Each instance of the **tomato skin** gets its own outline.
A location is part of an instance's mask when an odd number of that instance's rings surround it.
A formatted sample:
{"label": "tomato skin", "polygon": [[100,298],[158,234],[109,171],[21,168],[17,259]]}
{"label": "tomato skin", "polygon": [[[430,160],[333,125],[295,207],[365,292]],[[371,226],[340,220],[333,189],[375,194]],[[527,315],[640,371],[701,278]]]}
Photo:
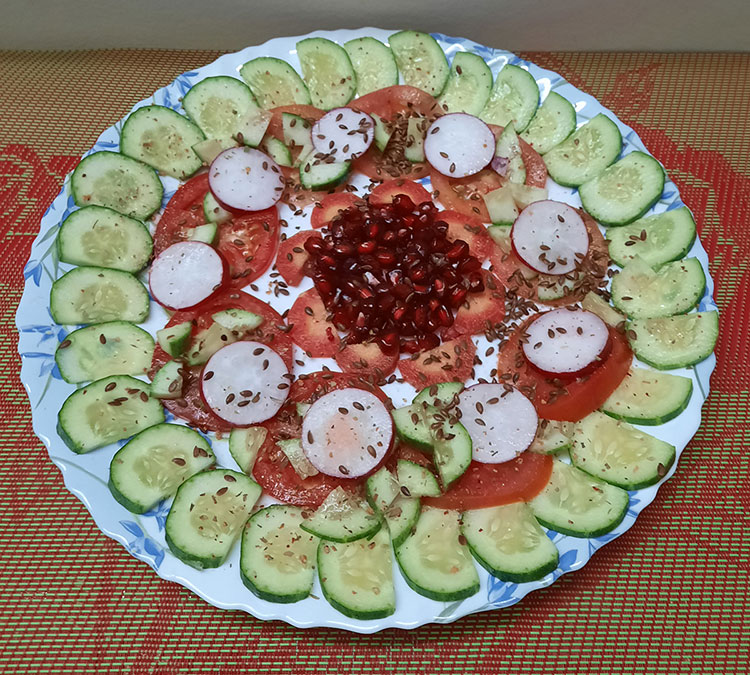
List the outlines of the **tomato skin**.
{"label": "tomato skin", "polygon": [[[267,344],[281,356],[289,370],[293,370],[293,344],[287,333],[277,327],[284,325],[282,317],[266,303],[244,292],[235,290],[225,290],[215,297],[190,310],[182,310],[175,313],[165,326],[172,326],[188,321],[193,322],[192,336],[213,324],[212,315],[224,309],[238,308],[253,312],[263,317],[264,321],[256,330],[248,333],[248,338]],[[191,366],[183,365],[184,382],[182,399],[162,400],[164,407],[178,417],[203,430],[226,431],[231,430],[231,425],[212,413],[204,404],[200,389],[200,374],[203,366]],[[157,344],[155,348],[150,373],[150,377],[172,358]]]}
{"label": "tomato skin", "polygon": [[328,195],[318,204],[313,207],[311,214],[311,226],[316,229],[327,226],[336,216],[362,200],[358,197],[350,192],[343,192]]}
{"label": "tomato skin", "polygon": [[526,451],[513,460],[498,464],[486,464],[472,461],[466,472],[453,484],[445,494],[435,498],[423,498],[423,504],[439,508],[463,510],[493,507],[523,501],[528,501],[537,495],[548,483],[552,468],[552,456]]}
{"label": "tomato skin", "polygon": [[394,179],[385,182],[373,189],[369,199],[370,203],[377,206],[382,205],[391,204],[395,196],[401,194],[405,195],[417,206],[425,202],[433,202],[430,193],[420,184],[413,181],[402,179]]}
{"label": "tomato skin", "polygon": [[[476,348],[472,340],[467,338],[459,338],[442,344],[431,350],[420,352],[417,359],[408,358],[402,359],[398,362],[399,369],[405,381],[418,390],[443,382],[460,381],[466,381],[471,375]],[[447,359],[441,355],[445,352],[450,355]],[[443,367],[448,365],[452,366],[448,369]]]}
{"label": "tomato skin", "polygon": [[319,232],[307,230],[299,232],[281,242],[277,258],[276,265],[278,271],[286,283],[291,286],[298,286],[305,276],[305,265],[309,257],[309,253],[305,250],[304,245],[307,240],[313,237],[321,238]]}
{"label": "tomato skin", "polygon": [[[310,403],[326,393],[342,388],[353,387],[372,392],[390,408],[390,400],[380,388],[372,385],[358,376],[329,371],[312,373],[295,380],[290,388],[288,401],[276,417],[262,424],[268,431],[267,437],[260,449],[253,470],[253,476],[268,494],[288,504],[317,508],[334,488],[340,487],[350,490],[360,490],[368,476],[346,479],[319,474],[302,480],[285,458],[277,443],[281,438],[300,438],[302,428],[302,418],[296,413],[296,403]],[[392,453],[386,453],[383,462],[388,461]]]}
{"label": "tomato skin", "polygon": [[[279,241],[280,225],[277,210],[274,206],[266,210],[254,212],[236,212],[231,219],[219,224],[215,247],[229,267],[228,285],[237,288],[244,287],[262,275],[273,261]],[[195,176],[182,185],[171,198],[157,224],[154,236],[154,251],[157,255],[173,243],[186,240],[193,228],[206,223],[203,208],[203,199],[209,191],[209,174],[205,172]],[[236,245],[238,241],[244,242],[241,246]]]}
{"label": "tomato skin", "polygon": [[267,129],[266,133],[284,142],[283,127],[283,113],[288,113],[296,115],[312,123],[320,119],[325,113],[325,111],[314,106],[303,104],[291,104],[270,109],[272,116]]}
{"label": "tomato skin", "polygon": [[298,346],[313,357],[334,357],[337,353],[340,342],[338,334],[332,323],[326,320],[327,312],[318,292],[314,287],[298,296],[288,314],[288,322],[291,327],[290,336]]}
{"label": "tomato skin", "polygon": [[551,393],[559,389],[535,369],[524,358],[519,339],[529,320],[519,326],[499,352],[498,367],[498,374],[509,373],[518,374],[517,387],[526,393],[529,386],[535,391],[532,400],[540,417],[557,421],[577,422],[601,407],[626,376],[630,368],[633,356],[626,339],[619,331],[610,327],[611,348],[609,354],[594,371],[584,376],[566,383],[562,386],[564,393],[556,397]]}
{"label": "tomato skin", "polygon": [[336,362],[343,372],[364,375],[369,373],[377,375],[379,379],[390,374],[394,371],[398,361],[398,351],[395,350],[389,354],[385,353],[376,343],[360,343],[348,345],[334,355]]}
{"label": "tomato skin", "polygon": [[442,333],[443,339],[452,339],[462,335],[474,335],[486,333],[487,324],[496,325],[502,321],[505,313],[505,296],[503,286],[492,273],[483,269],[485,278],[485,289],[480,293],[468,295],[465,303],[461,305],[455,315],[453,324],[445,329]]}

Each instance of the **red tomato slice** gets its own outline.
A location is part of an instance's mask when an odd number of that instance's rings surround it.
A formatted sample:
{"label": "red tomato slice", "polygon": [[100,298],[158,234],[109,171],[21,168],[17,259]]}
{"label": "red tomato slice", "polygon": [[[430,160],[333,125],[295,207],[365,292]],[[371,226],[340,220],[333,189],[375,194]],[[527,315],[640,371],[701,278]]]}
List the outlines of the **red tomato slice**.
{"label": "red tomato slice", "polygon": [[[564,306],[580,301],[597,282],[605,277],[609,263],[608,246],[595,221],[584,211],[576,209],[583,219],[589,234],[589,250],[585,259],[581,261],[579,268],[583,274],[583,283],[571,292],[557,299],[544,300],[543,304],[551,306]],[[506,287],[522,297],[540,303],[538,292],[541,283],[556,283],[560,281],[560,276],[536,274],[515,255],[514,251],[506,252],[495,244],[490,257],[491,270]]]}
{"label": "red tomato slice", "polygon": [[324,394],[341,388],[354,387],[371,391],[390,407],[390,400],[381,389],[354,375],[324,371],[302,376],[293,382],[290,390],[288,402],[276,416],[262,425],[268,430],[268,435],[258,454],[253,470],[254,477],[267,493],[285,503],[315,508],[321,504],[332,490],[339,486],[351,490],[358,490],[367,478],[343,479],[320,474],[304,479],[300,478],[277,445],[277,441],[286,438],[300,438],[303,421],[296,411],[296,403],[310,403]]}
{"label": "red tomato slice", "polygon": [[520,337],[530,319],[519,326],[499,352],[498,371],[500,375],[507,373],[519,376],[516,384],[523,393],[530,396],[540,417],[551,420],[577,422],[601,407],[626,376],[631,365],[633,355],[624,336],[618,331],[610,327],[611,347],[608,355],[598,368],[584,376],[563,384],[559,387],[550,379],[541,374],[526,362],[520,343]]}
{"label": "red tomato slice", "polygon": [[[433,170],[430,174],[433,189],[438,192],[438,200],[448,208],[463,214],[476,217],[484,223],[491,223],[482,195],[500,187],[506,180],[490,169],[485,169],[474,175],[458,179],[449,178]],[[526,169],[526,185],[541,187],[546,186],[547,171],[543,159],[525,141],[521,140],[521,153]],[[502,128],[490,125],[494,132]]]}
{"label": "red tomato slice", "polygon": [[465,337],[444,342],[434,349],[419,353],[416,359],[406,358],[399,361],[398,365],[403,378],[417,390],[443,382],[466,381],[471,375],[476,348],[472,340]]}
{"label": "red tomato slice", "polygon": [[486,260],[495,248],[495,244],[482,222],[476,217],[453,211],[441,211],[436,216],[436,220],[442,220],[449,225],[447,235],[449,239],[454,240],[461,239],[469,245],[470,253],[481,261]]}
{"label": "red tomato slice", "polygon": [[304,267],[309,257],[309,253],[305,250],[304,245],[307,240],[312,237],[321,238],[319,233],[314,231],[309,230],[297,233],[285,240],[281,242],[277,258],[276,265],[278,271],[286,283],[291,286],[296,286],[300,284],[305,275]]}
{"label": "red tomato slice", "polygon": [[269,123],[266,133],[284,142],[283,127],[283,113],[288,113],[296,115],[306,120],[312,124],[318,120],[325,114],[324,110],[315,107],[311,105],[299,104],[293,104],[291,105],[281,106],[271,109],[272,117]]}
{"label": "red tomato slice", "polygon": [[326,226],[337,216],[341,213],[357,203],[362,202],[361,198],[349,192],[343,192],[325,196],[321,202],[313,207],[311,214],[311,223],[312,227],[318,229]]}
{"label": "red tomato slice", "polygon": [[348,345],[336,353],[335,358],[336,362],[344,372],[363,375],[372,374],[379,380],[393,372],[398,362],[398,351],[387,354],[375,343],[360,343]]}
{"label": "red tomato slice", "polygon": [[407,195],[416,206],[425,202],[432,202],[432,198],[430,194],[421,184],[401,178],[388,181],[374,188],[370,194],[370,203],[374,205],[380,205],[391,204],[395,196],[401,194]]}
{"label": "red tomato slice", "polygon": [[485,333],[488,328],[502,322],[505,310],[505,297],[503,286],[491,272],[485,271],[485,288],[483,292],[468,295],[466,302],[461,305],[454,318],[454,323],[443,331],[442,335],[443,339],[452,339],[462,335],[475,335]]}
{"label": "red tomato slice", "polygon": [[291,308],[287,318],[288,322],[291,327],[290,336],[297,345],[313,357],[334,357],[338,351],[340,341],[337,331],[331,322],[326,319],[327,311],[317,290],[313,288],[299,295]]}
{"label": "red tomato slice", "polygon": [[[397,114],[411,112],[431,118],[441,115],[443,111],[436,99],[420,89],[406,85],[396,85],[376,91],[354,100],[348,105],[354,109],[370,114],[376,114],[384,120],[392,120]],[[383,179],[392,177],[383,167],[383,154],[373,145],[366,153],[354,161],[353,168],[373,179]],[[413,164],[399,177],[417,179],[429,175],[429,166],[426,162]]]}
{"label": "red tomato slice", "polygon": [[[280,225],[276,206],[262,211],[238,213],[230,219],[218,225],[218,237],[215,246],[229,265],[230,286],[242,287],[258,278],[267,270],[274,258],[279,240]],[[208,173],[202,173],[192,178],[180,187],[170,200],[157,224],[154,239],[154,250],[156,255],[172,244],[187,239],[193,228],[206,223],[203,208],[203,200],[209,190]]]}
{"label": "red tomato slice", "polygon": [[552,471],[552,456],[526,451],[513,460],[498,464],[486,464],[473,461],[467,470],[449,489],[444,495],[434,498],[425,498],[422,503],[439,508],[462,510],[484,508],[531,500],[546,486]]}
{"label": "red tomato slice", "polygon": [[[194,309],[175,312],[166,325],[172,326],[188,321],[193,322],[193,335],[213,324],[212,314],[225,309],[241,309],[253,312],[263,317],[264,321],[258,328],[248,334],[248,338],[269,345],[281,356],[290,371],[293,367],[293,343],[285,331],[282,317],[266,303],[246,293],[236,290],[227,290]],[[163,406],[176,416],[201,429],[217,431],[228,431],[232,426],[214,414],[205,406],[200,391],[200,373],[203,366],[183,366],[185,377],[182,399],[163,400]],[[151,376],[172,358],[158,346],[158,344],[155,348],[150,372]]]}

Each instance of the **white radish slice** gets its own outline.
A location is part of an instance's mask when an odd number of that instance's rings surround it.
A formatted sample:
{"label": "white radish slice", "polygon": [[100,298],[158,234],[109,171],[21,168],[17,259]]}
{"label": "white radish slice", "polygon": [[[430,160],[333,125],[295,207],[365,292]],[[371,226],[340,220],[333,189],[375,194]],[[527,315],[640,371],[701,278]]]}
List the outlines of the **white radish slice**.
{"label": "white radish slice", "polygon": [[513,459],[530,446],[536,435],[538,424],[538,415],[531,401],[514,388],[508,389],[505,384],[475,384],[460,393],[458,408],[461,413],[460,421],[470,435],[473,444],[472,455],[474,460],[484,463],[501,463]]}
{"label": "white radish slice", "polygon": [[322,473],[341,478],[353,478],[364,475],[376,468],[390,448],[393,438],[393,422],[390,414],[380,399],[370,392],[355,388],[347,388],[330,392],[314,402],[304,417],[302,432],[302,447],[310,463]]}
{"label": "white radish slice", "polygon": [[429,128],[425,137],[424,150],[427,161],[438,171],[444,175],[456,178],[464,177],[475,174],[488,166],[493,159],[495,150],[495,140],[491,130],[483,121],[476,117],[465,113],[451,113],[439,117]]}
{"label": "white radish slice", "polygon": [[317,154],[332,157],[334,162],[345,162],[356,158],[364,154],[373,142],[375,125],[373,118],[368,114],[348,108],[336,108],[323,115],[314,125],[312,129],[312,140],[314,149]]}
{"label": "white radish slice", "polygon": [[202,397],[211,410],[219,417],[234,426],[246,426],[262,422],[274,416],[285,402],[289,391],[289,377],[287,367],[279,355],[268,346],[254,341],[239,341],[221,348],[209,358],[202,371],[200,380]]}
{"label": "white radish slice", "polygon": [[158,303],[169,309],[186,309],[194,306],[210,297],[223,283],[226,271],[223,259],[213,247],[205,243],[194,241],[185,241],[173,244],[160,253],[154,260],[151,266],[149,280],[151,294]]}
{"label": "white radish slice", "polygon": [[258,211],[271,207],[280,200],[285,184],[285,180],[277,163],[266,154],[256,149],[247,147],[238,147],[225,150],[216,157],[209,168],[209,187],[214,196],[222,205],[231,209],[247,211]]}
{"label": "white radish slice", "polygon": [[589,250],[589,235],[582,218],[574,208],[564,203],[551,200],[543,200],[530,203],[517,217],[512,227],[511,238],[514,250],[524,263],[536,271],[546,274],[555,275],[566,274],[576,269]]}
{"label": "white radish slice", "polygon": [[603,353],[609,344],[610,336],[607,326],[601,318],[589,311],[560,308],[541,314],[526,326],[525,332],[529,336],[522,348],[526,359],[535,367],[544,373],[552,375],[577,375],[598,364]]}

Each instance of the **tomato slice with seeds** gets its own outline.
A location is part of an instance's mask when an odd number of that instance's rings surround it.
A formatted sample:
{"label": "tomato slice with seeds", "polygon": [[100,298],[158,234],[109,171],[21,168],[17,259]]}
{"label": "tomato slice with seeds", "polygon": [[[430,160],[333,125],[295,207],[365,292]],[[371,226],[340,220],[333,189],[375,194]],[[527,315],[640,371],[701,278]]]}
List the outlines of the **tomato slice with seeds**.
{"label": "tomato slice with seeds", "polygon": [[548,286],[560,283],[563,278],[559,276],[539,274],[529,268],[513,251],[509,241],[506,247],[494,244],[490,258],[491,270],[504,286],[523,298],[551,306],[565,306],[580,301],[589,291],[599,287],[605,278],[610,261],[607,244],[596,222],[584,210],[576,209],[583,219],[589,235],[589,251],[578,267],[581,282],[573,285],[568,293],[562,294],[557,298],[539,300],[539,289],[544,285]]}
{"label": "tomato slice with seeds", "polygon": [[[219,224],[216,248],[229,265],[230,286],[240,288],[260,277],[272,263],[279,243],[280,225],[276,206],[256,212],[236,212],[229,220]],[[170,200],[157,224],[154,236],[154,251],[156,255],[172,244],[188,239],[191,232],[195,227],[206,223],[202,203],[209,190],[208,173],[202,173],[190,179],[178,189]]]}
{"label": "tomato slice with seeds", "polygon": [[500,375],[506,374],[517,375],[516,386],[532,398],[535,408],[541,418],[559,421],[577,422],[601,407],[626,376],[630,368],[633,356],[625,337],[615,329],[609,326],[611,347],[607,356],[595,370],[584,376],[557,386],[551,379],[543,375],[529,364],[524,357],[520,340],[526,326],[534,317],[519,326],[499,352],[498,371]]}
{"label": "tomato slice with seeds", "polygon": [[454,211],[441,211],[436,216],[436,220],[441,220],[447,223],[449,227],[447,234],[448,238],[452,240],[461,239],[469,245],[471,255],[482,261],[486,260],[495,248],[495,244],[484,225],[478,218]]}
{"label": "tomato slice with seeds", "polygon": [[281,242],[277,258],[276,265],[278,271],[286,283],[291,286],[295,286],[299,285],[305,276],[305,264],[309,258],[309,254],[304,247],[306,241],[312,237],[321,238],[320,234],[315,231],[308,230],[297,233]]}
{"label": "tomato slice with seeds", "polygon": [[350,192],[343,192],[325,196],[320,203],[314,206],[311,213],[311,226],[316,229],[327,226],[333,219],[341,213],[362,200],[354,194]]}
{"label": "tomato slice with seeds", "polygon": [[462,510],[485,508],[529,500],[536,496],[548,483],[552,469],[552,456],[526,451],[514,459],[503,463],[495,464],[488,464],[472,461],[467,470],[450,488],[447,493],[435,498],[424,498],[423,503],[429,506],[448,509]]}
{"label": "tomato slice with seeds", "polygon": [[344,372],[364,375],[372,374],[379,380],[393,372],[398,362],[398,351],[394,350],[390,353],[385,353],[377,343],[359,343],[348,345],[336,353],[335,358],[336,362]]}
{"label": "tomato slice with seeds", "polygon": [[445,342],[433,349],[419,353],[416,359],[408,358],[399,360],[398,366],[404,380],[418,390],[443,382],[459,381],[463,382],[470,378],[476,351],[476,347],[470,338],[459,338]]}
{"label": "tomato slice with seeds", "polygon": [[321,118],[325,113],[325,111],[314,106],[303,104],[291,104],[270,109],[272,116],[267,129],[266,133],[284,142],[283,125],[283,113],[288,113],[296,115],[304,119],[312,124]]}
{"label": "tomato slice with seeds", "polygon": [[340,340],[334,325],[326,319],[327,311],[317,290],[312,288],[298,296],[289,312],[287,319],[291,327],[290,336],[295,343],[312,357],[334,357],[338,351]]}
{"label": "tomato slice with seeds", "polygon": [[390,400],[382,390],[356,375],[323,371],[301,376],[291,384],[287,403],[275,417],[261,425],[267,429],[268,434],[259,451],[252,473],[256,480],[268,494],[288,504],[317,508],[334,488],[339,487],[358,491],[366,480],[366,476],[353,479],[346,479],[320,474],[303,479],[296,473],[278,446],[278,440],[301,437],[302,418],[296,411],[296,403],[311,403],[321,396],[337,389],[352,387],[372,392],[390,408]]}
{"label": "tomato slice with seeds", "polygon": [[505,312],[505,296],[503,287],[499,280],[491,273],[485,270],[485,287],[483,292],[469,294],[466,300],[459,308],[455,315],[453,324],[444,330],[442,334],[444,339],[451,339],[463,335],[475,335],[485,333],[487,329],[502,322]]}
{"label": "tomato slice with seeds", "polygon": [[[169,327],[185,322],[193,322],[192,335],[194,336],[214,323],[211,316],[217,312],[228,309],[240,309],[252,312],[263,317],[264,321],[257,329],[248,332],[245,337],[268,345],[281,356],[290,371],[293,367],[293,344],[286,332],[286,328],[282,316],[266,303],[246,293],[236,290],[225,290],[212,299],[193,309],[175,312],[165,326]],[[228,431],[232,426],[212,413],[204,404],[200,391],[200,374],[203,366],[188,366],[183,366],[184,378],[183,395],[181,399],[162,400],[164,407],[176,416],[201,429],[216,431]],[[151,376],[172,358],[158,345],[155,348],[150,371]]]}
{"label": "tomato slice with seeds", "polygon": [[370,204],[377,205],[391,204],[395,196],[401,194],[406,195],[416,206],[425,202],[432,202],[432,198],[429,192],[420,184],[413,181],[402,179],[394,179],[385,182],[373,189],[370,195]]}

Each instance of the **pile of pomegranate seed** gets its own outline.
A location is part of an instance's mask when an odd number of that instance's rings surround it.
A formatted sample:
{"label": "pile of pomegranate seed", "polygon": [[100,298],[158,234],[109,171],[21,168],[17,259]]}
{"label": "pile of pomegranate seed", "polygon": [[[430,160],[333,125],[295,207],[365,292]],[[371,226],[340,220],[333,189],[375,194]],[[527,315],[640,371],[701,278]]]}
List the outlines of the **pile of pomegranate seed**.
{"label": "pile of pomegranate seed", "polygon": [[484,291],[480,260],[470,254],[468,244],[462,240],[450,241],[447,236],[448,225],[439,219],[437,207],[431,201],[416,205],[405,195],[397,195],[392,204],[354,206],[344,211],[329,224],[322,239],[310,237],[304,245],[310,256],[305,270],[313,280],[336,328],[347,333],[346,341],[352,343],[374,340],[387,352],[399,350],[410,353],[431,349],[441,344],[436,332],[453,324],[455,311],[465,302],[468,294]]}

